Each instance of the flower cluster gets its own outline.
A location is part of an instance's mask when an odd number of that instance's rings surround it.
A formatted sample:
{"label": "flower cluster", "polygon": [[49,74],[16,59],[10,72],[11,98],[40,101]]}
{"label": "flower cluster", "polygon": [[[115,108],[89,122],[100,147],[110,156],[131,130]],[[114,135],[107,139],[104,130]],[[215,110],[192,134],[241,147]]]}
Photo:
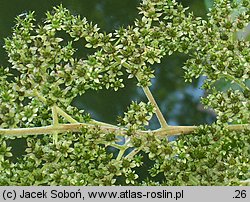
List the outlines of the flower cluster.
{"label": "flower cluster", "polygon": [[[236,38],[237,32],[245,27],[250,22],[250,2],[245,0],[231,3],[227,0],[216,0],[206,19],[196,17],[175,0],[143,0],[138,10],[141,16],[133,25],[118,29],[112,33],[101,32],[99,28],[85,18],[71,14],[69,10],[59,6],[47,13],[44,22],[36,26],[33,12],[17,17],[12,37],[5,39],[5,48],[8,54],[10,66],[0,68],[0,185],[149,185],[239,185],[242,181],[250,178],[250,131],[249,127],[250,113],[250,89],[249,85],[250,75],[250,44],[248,40]],[[209,95],[201,100],[204,105],[213,109],[217,115],[217,122],[210,126],[199,126],[195,132],[187,127],[188,134],[184,135],[184,127],[168,126],[148,88],[154,75],[153,64],[160,63],[164,56],[178,52],[190,55],[184,66],[186,82],[201,76],[206,77],[203,87]],[[116,91],[125,86],[123,80],[125,76],[136,79],[138,86],[142,87],[150,103],[132,102],[127,111],[120,117],[118,126],[92,120],[90,115],[72,105],[73,98],[90,90],[112,89]],[[18,139],[14,135],[30,135],[21,138],[26,142],[22,157],[17,157],[12,154],[13,139]],[[87,57],[76,54],[77,50],[74,43],[80,39],[86,49],[94,50]],[[155,112],[162,128],[153,131],[145,129]],[[223,92],[218,90],[216,83],[221,80],[236,84]],[[175,141],[169,142],[166,136],[176,131],[183,134]],[[141,167],[149,174],[146,180],[140,171]]]}
{"label": "flower cluster", "polygon": [[120,125],[125,126],[130,129],[131,132],[140,129],[142,129],[149,124],[150,123],[148,123],[152,116],[154,112],[154,108],[151,103],[147,103],[141,102],[139,104],[136,102],[132,102],[132,104],[128,107],[128,111],[124,113],[124,118],[120,117],[119,116],[118,120],[120,123]]}
{"label": "flower cluster", "polygon": [[202,101],[204,105],[213,108],[217,115],[218,122],[223,123],[233,123],[231,122],[240,123],[248,123],[250,119],[250,99],[248,98],[247,91],[241,92],[238,90],[232,91],[234,90],[230,89],[226,92],[219,92],[214,89],[213,93],[209,94],[207,98],[203,98]]}
{"label": "flower cluster", "polygon": [[[231,132],[216,125],[210,126],[202,126],[193,134],[180,137],[176,142],[165,143],[165,141],[155,143],[151,143],[151,148],[154,144],[154,159],[156,162],[153,167],[149,170],[152,177],[164,175],[166,178],[162,178],[161,185],[175,186],[192,185],[201,185],[205,186],[210,185],[239,185],[239,180],[245,180],[250,178],[250,168],[249,157],[250,153],[249,149],[250,137],[250,130],[246,130],[241,132]],[[165,156],[163,151],[167,151]]]}
{"label": "flower cluster", "polygon": [[236,83],[244,89],[249,89],[245,83],[249,79],[250,71],[249,65],[250,45],[249,41],[246,41],[242,39],[237,40],[235,36],[237,32],[245,27],[250,22],[250,12],[249,3],[243,2],[239,4],[231,3],[227,1],[217,1],[218,3],[211,9],[208,21],[203,21],[203,25],[199,29],[198,33],[195,37],[196,42],[191,46],[195,51],[191,53],[191,58],[186,63],[184,67],[186,71],[186,80],[190,80],[194,77],[197,78],[201,75],[207,76],[208,82],[213,83],[222,78]]}

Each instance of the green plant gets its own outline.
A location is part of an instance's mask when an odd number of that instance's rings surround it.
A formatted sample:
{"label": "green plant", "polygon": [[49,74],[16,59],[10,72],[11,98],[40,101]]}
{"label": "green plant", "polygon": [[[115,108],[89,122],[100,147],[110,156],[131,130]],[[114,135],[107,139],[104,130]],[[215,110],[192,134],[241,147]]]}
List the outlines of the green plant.
{"label": "green plant", "polygon": [[[250,165],[249,161],[250,147],[250,95],[249,82],[250,70],[249,66],[250,56],[249,41],[234,39],[235,32],[244,28],[250,20],[250,3],[246,1],[231,2],[224,0],[216,0],[206,19],[196,17],[175,0],[143,0],[139,8],[141,18],[136,20],[134,25],[119,29],[112,33],[100,32],[97,26],[78,16],[73,15],[66,9],[60,6],[47,13],[45,21],[36,27],[33,12],[26,15],[17,17],[12,37],[5,40],[5,48],[9,57],[10,67],[0,67],[0,74],[0,185],[110,185],[114,184],[141,185],[239,185],[247,182],[250,177]],[[164,56],[173,54],[175,51],[190,55],[184,66],[186,82],[201,76],[207,76],[203,86],[208,93],[207,97],[202,98],[202,103],[216,112],[217,120],[213,125],[193,126],[172,126],[168,125],[149,89],[154,73],[150,66],[161,61]],[[132,102],[124,116],[118,118],[117,126],[93,120],[90,115],[70,105],[73,99],[89,90],[100,90],[104,88],[118,90],[124,87],[123,81],[124,75],[137,80],[148,99],[148,103]],[[26,153],[20,157],[13,158],[10,143],[20,137],[25,138],[27,144]],[[87,48],[94,49],[94,53],[86,58],[76,58],[74,44],[79,39]],[[146,157],[152,160],[153,165],[148,170],[148,179],[142,179],[138,174],[138,168],[142,167]],[[225,80],[229,83],[235,83],[238,88],[230,88],[220,92],[216,87],[216,81]],[[156,130],[145,129],[154,113],[162,126]],[[179,135],[178,140],[169,142],[167,136]],[[67,32],[71,41],[59,36]]]}

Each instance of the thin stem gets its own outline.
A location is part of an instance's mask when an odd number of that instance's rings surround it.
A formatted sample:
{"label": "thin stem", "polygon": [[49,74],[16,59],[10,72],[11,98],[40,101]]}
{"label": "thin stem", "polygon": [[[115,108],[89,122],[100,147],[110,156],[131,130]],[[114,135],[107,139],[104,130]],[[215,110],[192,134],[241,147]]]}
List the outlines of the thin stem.
{"label": "thin stem", "polygon": [[122,148],[122,150],[121,148],[116,159],[117,160],[121,160],[121,159],[124,154],[126,150],[126,148]]}
{"label": "thin stem", "polygon": [[73,118],[68,114],[62,110],[62,109],[57,106],[56,109],[58,113],[59,114],[63,117],[68,121],[71,123],[80,123],[78,121]]}
{"label": "thin stem", "polygon": [[52,108],[52,112],[53,124],[54,126],[59,124],[57,112],[57,107],[54,105]]}
{"label": "thin stem", "polygon": [[130,138],[128,138],[125,142],[123,146],[122,144],[122,147],[119,152],[117,157],[116,160],[120,160],[123,156],[127,148],[128,143],[130,142]]}
{"label": "thin stem", "polygon": [[[56,106],[56,110],[58,114],[65,118],[65,119],[71,123],[79,123],[78,121],[73,118],[73,117],[68,114],[62,109],[60,107]],[[46,103],[46,99],[35,89],[33,92],[34,94],[37,98],[45,103]],[[90,123],[91,123],[99,125],[110,126],[114,126],[114,125],[98,121],[94,120],[91,120]],[[53,114],[53,111],[52,112]]]}
{"label": "thin stem", "polygon": [[125,146],[121,145],[114,143],[110,143],[112,144],[108,143],[107,146],[110,146],[120,150],[123,149],[123,148]]}
{"label": "thin stem", "polygon": [[100,125],[105,126],[115,127],[114,126],[114,125],[102,122],[94,120],[91,120],[90,123],[92,124],[96,124],[100,126]]}
{"label": "thin stem", "polygon": [[[52,108],[52,112],[53,122],[53,126],[55,127],[59,125],[58,119],[57,108],[55,104]],[[53,134],[53,143],[55,143],[55,145],[58,141],[58,133],[56,130]]]}
{"label": "thin stem", "polygon": [[160,123],[162,129],[163,128],[168,128],[168,125],[162,113],[161,112],[161,111],[156,102],[149,88],[147,87],[143,87],[143,90],[148,99],[153,106],[155,107],[156,111],[156,115]]}
{"label": "thin stem", "polygon": [[40,94],[39,93],[36,89],[33,91],[33,92],[36,97],[43,102],[46,103],[46,99]]}
{"label": "thin stem", "polygon": [[245,84],[245,83],[236,78],[232,76],[227,74],[224,74],[220,77],[224,77],[229,80],[233,81],[239,85],[243,90],[248,90],[248,88]]}
{"label": "thin stem", "polygon": [[[58,114],[59,114],[65,118],[65,119],[71,123],[80,123],[71,116],[61,109],[62,108],[57,107],[57,110]],[[92,120],[88,123],[95,124],[101,126],[101,125],[106,126],[108,126],[113,127],[114,125],[98,121],[94,120]]]}
{"label": "thin stem", "polygon": [[128,154],[125,158],[130,159],[132,159],[137,153],[141,151],[141,149],[145,146],[143,144],[138,148],[136,148]]}
{"label": "thin stem", "polygon": [[[60,108],[58,106],[57,109],[58,113],[62,116],[68,121],[71,123],[80,123],[72,117]],[[115,127],[114,125],[98,121],[94,120],[92,120],[88,123],[99,125],[97,126],[106,126]]]}

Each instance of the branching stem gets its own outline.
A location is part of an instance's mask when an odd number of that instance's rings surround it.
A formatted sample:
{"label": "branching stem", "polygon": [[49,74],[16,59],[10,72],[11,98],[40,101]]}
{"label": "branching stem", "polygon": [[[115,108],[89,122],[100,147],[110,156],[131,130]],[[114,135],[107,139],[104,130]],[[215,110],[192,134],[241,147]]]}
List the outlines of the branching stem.
{"label": "branching stem", "polygon": [[[110,126],[100,125],[88,123],[72,123],[68,124],[62,124],[46,126],[41,127],[23,128],[4,129],[0,128],[0,135],[16,136],[25,135],[33,135],[48,134],[52,134],[55,132],[61,133],[70,132],[81,132],[81,128],[83,127],[87,127],[91,129],[95,129],[97,127],[104,133],[108,133],[113,132],[118,134],[119,135],[126,135],[127,131],[127,128],[125,128],[114,126]],[[138,131],[135,133],[139,135],[148,134],[153,134],[157,136],[163,137],[176,135],[189,134],[191,133],[199,127],[197,126],[168,126],[168,128],[162,128],[155,130],[149,131],[151,130],[145,131]],[[250,129],[250,124],[237,124],[233,125],[229,125],[226,127],[230,130],[238,131],[246,129]]]}

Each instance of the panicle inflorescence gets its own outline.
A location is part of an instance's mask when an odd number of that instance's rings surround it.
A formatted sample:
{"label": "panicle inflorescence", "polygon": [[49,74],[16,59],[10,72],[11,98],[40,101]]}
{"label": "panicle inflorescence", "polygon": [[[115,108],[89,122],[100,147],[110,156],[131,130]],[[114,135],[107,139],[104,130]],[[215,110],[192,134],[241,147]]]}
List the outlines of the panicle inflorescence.
{"label": "panicle inflorescence", "polygon": [[[250,89],[249,85],[250,69],[250,43],[246,39],[238,37],[237,33],[246,27],[250,20],[250,3],[246,0],[241,1],[215,0],[206,20],[195,16],[175,0],[142,0],[139,9],[140,18],[135,20],[133,25],[122,27],[111,33],[101,32],[99,27],[81,16],[75,15],[62,6],[55,7],[52,12],[47,12],[44,22],[36,25],[34,11],[17,17],[12,37],[5,39],[5,46],[9,59],[10,67],[0,67],[0,129],[40,127],[56,127],[53,137],[45,134],[38,136],[20,137],[27,142],[21,158],[12,157],[11,147],[14,138],[0,134],[0,185],[151,185],[239,185],[241,180],[249,179],[250,162],[249,157],[250,134],[248,128],[236,131],[230,130],[227,126],[232,123],[249,124],[250,116]],[[133,102],[119,119],[119,127],[92,120],[89,114],[71,105],[74,98],[90,90],[112,89],[116,91],[124,87],[124,77],[137,79],[137,85],[146,89],[152,84],[151,80],[154,76],[153,64],[161,62],[162,58],[175,52],[186,53],[189,57],[184,66],[186,82],[205,76],[203,87],[209,96],[202,98],[202,102],[205,106],[213,109],[217,115],[217,122],[209,126],[200,126],[197,130],[170,142],[166,137],[158,136],[151,131],[145,129],[152,117],[157,111],[155,103]],[[77,54],[76,41],[80,41],[85,48],[95,50],[87,56]],[[73,125],[86,124],[76,131],[69,131],[59,134],[60,127],[67,127],[69,121]],[[219,90],[217,85],[222,79],[230,84],[229,89]],[[149,178],[143,179],[138,168],[146,169]],[[143,163],[149,158],[149,166]]]}

